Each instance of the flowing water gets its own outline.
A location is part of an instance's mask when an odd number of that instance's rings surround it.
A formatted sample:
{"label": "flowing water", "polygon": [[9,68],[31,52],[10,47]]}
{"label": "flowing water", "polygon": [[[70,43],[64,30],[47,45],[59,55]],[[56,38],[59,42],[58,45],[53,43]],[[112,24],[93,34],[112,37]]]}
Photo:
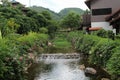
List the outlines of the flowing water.
{"label": "flowing water", "polygon": [[89,78],[85,77],[84,72],[85,71],[80,70],[78,63],[79,59],[45,59],[44,62],[46,64],[52,64],[52,66],[53,66],[51,70],[47,72],[40,73],[39,76],[36,77],[35,80],[89,80]]}

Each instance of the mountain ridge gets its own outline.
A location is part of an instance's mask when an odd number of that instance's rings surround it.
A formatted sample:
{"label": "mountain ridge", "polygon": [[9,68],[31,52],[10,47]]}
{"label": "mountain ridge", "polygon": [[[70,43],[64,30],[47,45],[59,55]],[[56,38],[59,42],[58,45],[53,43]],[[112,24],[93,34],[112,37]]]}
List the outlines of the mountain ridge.
{"label": "mountain ridge", "polygon": [[59,12],[58,13],[51,10],[50,9],[39,6],[33,6],[29,8],[37,12],[39,12],[41,13],[43,11],[48,11],[53,19],[58,20],[59,20],[71,12],[74,12],[81,15],[82,14],[84,13],[84,9],[83,11],[82,9],[73,7],[69,8],[65,8],[63,9]]}

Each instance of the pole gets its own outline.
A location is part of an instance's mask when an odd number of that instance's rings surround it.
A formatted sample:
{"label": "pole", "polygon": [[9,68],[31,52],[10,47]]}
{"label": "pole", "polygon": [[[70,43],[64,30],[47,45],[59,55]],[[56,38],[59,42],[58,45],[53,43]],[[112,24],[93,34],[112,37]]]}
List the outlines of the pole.
{"label": "pole", "polygon": [[29,0],[29,7],[31,7],[31,0]]}

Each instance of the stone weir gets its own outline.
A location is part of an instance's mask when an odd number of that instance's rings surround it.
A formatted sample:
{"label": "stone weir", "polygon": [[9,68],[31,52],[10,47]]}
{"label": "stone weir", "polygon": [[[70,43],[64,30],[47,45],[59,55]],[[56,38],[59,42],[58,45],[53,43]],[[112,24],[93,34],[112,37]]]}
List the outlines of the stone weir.
{"label": "stone weir", "polygon": [[39,59],[38,57],[39,61],[43,60],[56,59],[80,59],[80,54],[76,53],[68,53],[64,54],[60,53],[54,54],[44,54],[46,53],[39,55]]}

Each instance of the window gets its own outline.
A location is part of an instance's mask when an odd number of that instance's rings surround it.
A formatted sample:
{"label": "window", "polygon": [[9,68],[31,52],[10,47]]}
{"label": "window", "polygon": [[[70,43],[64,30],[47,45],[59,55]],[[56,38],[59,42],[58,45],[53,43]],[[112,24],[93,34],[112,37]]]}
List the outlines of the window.
{"label": "window", "polygon": [[92,9],[92,15],[104,15],[111,14],[112,13],[112,9],[110,8],[104,8],[100,9]]}

